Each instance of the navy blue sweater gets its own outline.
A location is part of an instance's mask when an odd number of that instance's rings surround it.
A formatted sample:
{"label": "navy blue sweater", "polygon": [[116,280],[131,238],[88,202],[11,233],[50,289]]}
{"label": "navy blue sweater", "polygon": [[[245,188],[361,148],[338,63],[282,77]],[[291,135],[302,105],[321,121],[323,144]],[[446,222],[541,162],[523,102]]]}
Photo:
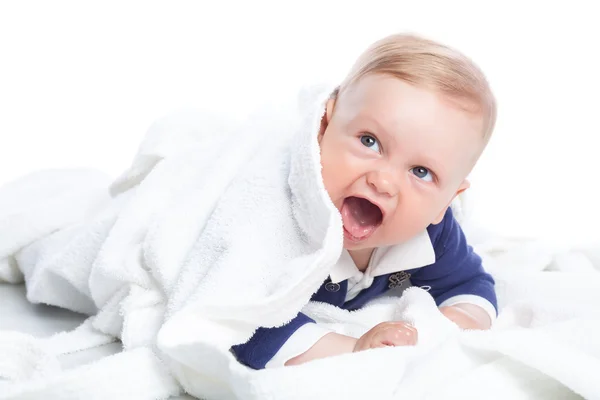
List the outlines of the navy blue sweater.
{"label": "navy blue sweater", "polygon": [[[493,278],[483,270],[481,259],[467,243],[464,233],[449,208],[441,223],[429,226],[427,230],[435,251],[436,261],[431,265],[406,271],[410,276],[412,286],[429,287],[429,292],[439,305],[449,298],[460,295],[477,295],[487,300],[498,310]],[[305,324],[316,322],[302,313],[300,313],[286,325],[274,328],[259,328],[247,343],[233,346],[232,350],[240,362],[254,369],[262,369],[279,350],[295,331]],[[375,277],[371,286],[363,290],[353,299],[346,301],[348,280],[339,283],[340,288],[336,291],[328,291],[326,287],[330,280],[326,280],[312,297],[311,301],[325,302],[349,310],[355,310],[363,307],[366,303],[390,290],[390,274]]]}

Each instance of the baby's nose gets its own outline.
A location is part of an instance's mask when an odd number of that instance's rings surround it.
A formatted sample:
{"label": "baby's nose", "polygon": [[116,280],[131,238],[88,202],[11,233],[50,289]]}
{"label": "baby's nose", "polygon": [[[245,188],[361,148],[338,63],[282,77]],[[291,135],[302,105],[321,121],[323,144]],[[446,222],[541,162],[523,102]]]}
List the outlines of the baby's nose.
{"label": "baby's nose", "polygon": [[400,185],[398,175],[389,171],[381,170],[377,170],[379,171],[374,171],[367,175],[367,181],[370,186],[376,191],[381,194],[391,196],[391,197],[395,196],[399,193],[400,189]]}

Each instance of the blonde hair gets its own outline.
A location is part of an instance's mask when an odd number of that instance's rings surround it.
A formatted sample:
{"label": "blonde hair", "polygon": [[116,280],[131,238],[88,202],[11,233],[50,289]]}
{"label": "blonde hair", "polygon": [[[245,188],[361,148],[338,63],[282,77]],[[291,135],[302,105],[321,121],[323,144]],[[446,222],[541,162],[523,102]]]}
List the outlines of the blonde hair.
{"label": "blonde hair", "polygon": [[361,54],[345,79],[331,96],[340,98],[346,90],[366,75],[377,74],[385,74],[395,77],[413,85],[429,88],[440,93],[456,103],[466,111],[481,114],[484,119],[484,129],[483,136],[485,144],[489,139],[496,123],[496,101],[486,78],[481,70],[468,58],[459,52],[441,44],[418,36],[406,34],[396,34],[384,38],[374,43]]}

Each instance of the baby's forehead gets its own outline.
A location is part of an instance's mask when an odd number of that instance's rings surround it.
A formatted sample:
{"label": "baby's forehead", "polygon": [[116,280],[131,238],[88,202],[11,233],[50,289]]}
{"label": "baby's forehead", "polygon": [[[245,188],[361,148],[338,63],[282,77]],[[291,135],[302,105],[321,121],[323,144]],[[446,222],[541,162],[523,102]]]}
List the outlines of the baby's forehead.
{"label": "baby's forehead", "polygon": [[379,74],[364,77],[339,94],[336,104],[347,118],[361,118],[382,123],[404,114],[413,114],[418,117],[423,117],[423,121],[444,118],[449,122],[464,122],[468,121],[470,126],[482,129],[483,115],[477,107],[467,100],[454,98],[434,88],[424,85],[413,84],[394,77]]}

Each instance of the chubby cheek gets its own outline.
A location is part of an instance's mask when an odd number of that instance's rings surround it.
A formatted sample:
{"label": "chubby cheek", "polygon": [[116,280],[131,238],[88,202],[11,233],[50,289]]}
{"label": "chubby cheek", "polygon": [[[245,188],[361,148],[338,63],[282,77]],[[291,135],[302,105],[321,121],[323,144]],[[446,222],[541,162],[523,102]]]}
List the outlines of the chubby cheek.
{"label": "chubby cheek", "polygon": [[422,205],[420,207],[418,204],[411,206],[407,205],[401,209],[397,210],[392,220],[388,221],[391,223],[386,224],[384,232],[385,236],[384,240],[389,244],[395,244],[405,242],[421,232],[429,226],[435,217],[431,212],[426,212]]}
{"label": "chubby cheek", "polygon": [[412,220],[395,221],[387,226],[384,233],[385,237],[381,239],[387,244],[385,245],[392,245],[402,243],[410,239],[415,236],[425,228],[421,224],[417,224],[415,219]]}
{"label": "chubby cheek", "polygon": [[332,156],[331,152],[322,151],[321,162],[322,167],[321,172],[322,177],[325,188],[328,193],[331,200],[338,206],[337,201],[341,191],[343,179],[340,175],[340,171],[342,171],[336,159]]}
{"label": "chubby cheek", "polygon": [[321,162],[322,168],[321,172],[325,187],[331,199],[335,204],[339,208],[346,192],[348,187],[353,183],[354,169],[352,162],[346,157],[343,150],[334,143],[328,143],[325,138],[322,144]]}
{"label": "chubby cheek", "polygon": [[341,207],[343,201],[345,189],[349,180],[345,175],[344,171],[337,163],[331,163],[329,164],[323,164],[322,175],[325,188],[328,193],[330,198],[337,208]]}

